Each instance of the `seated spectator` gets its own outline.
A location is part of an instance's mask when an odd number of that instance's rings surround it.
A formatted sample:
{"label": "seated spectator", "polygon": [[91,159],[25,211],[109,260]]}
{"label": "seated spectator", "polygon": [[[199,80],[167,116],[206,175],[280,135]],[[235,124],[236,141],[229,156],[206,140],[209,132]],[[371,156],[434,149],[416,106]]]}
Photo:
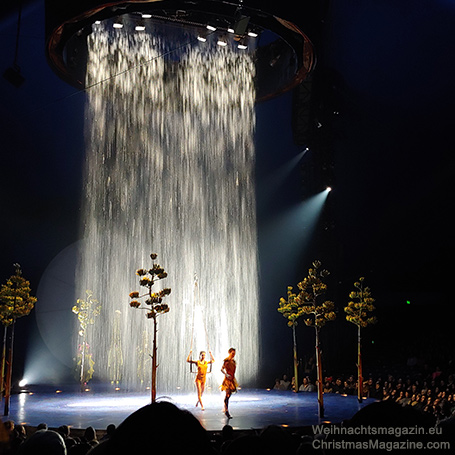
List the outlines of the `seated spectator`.
{"label": "seated spectator", "polygon": [[110,438],[92,449],[90,453],[99,454],[118,455],[156,453],[156,448],[163,448],[163,452],[170,455],[177,454],[194,454],[201,455],[214,453],[214,449],[211,444],[207,433],[198,420],[190,412],[181,410],[172,403],[162,401],[150,404],[136,411],[125,419],[117,428]]}
{"label": "seated spectator", "polygon": [[345,391],[344,393],[348,394],[349,395],[355,395],[356,393],[356,383],[353,376],[352,375],[345,381],[344,382],[343,387]]}
{"label": "seated spectator", "polygon": [[61,425],[56,431],[61,435],[65,442],[66,447],[67,449],[76,443],[75,439],[70,436],[70,429],[68,425]]}
{"label": "seated spectator", "polygon": [[8,435],[9,438],[13,431],[15,426],[14,421],[10,420],[8,420],[4,422],[3,425]]}
{"label": "seated spectator", "polygon": [[104,436],[100,439],[100,442],[104,441],[110,438],[115,431],[116,427],[115,424],[109,424],[106,428],[106,432]]}
{"label": "seated spectator", "polygon": [[383,385],[384,395],[390,394],[390,393],[392,389],[392,384],[388,381],[384,381],[384,387]]}
{"label": "seated spectator", "polygon": [[416,410],[424,412],[423,411],[425,406],[426,400],[426,396],[425,394],[421,394],[418,399],[416,399],[417,402],[415,406],[414,407]]}
{"label": "seated spectator", "polygon": [[60,434],[51,430],[38,430],[21,444],[18,454],[21,455],[66,455],[67,453],[64,441]]}
{"label": "seated spectator", "polygon": [[277,378],[275,381],[275,385],[273,386],[273,390],[280,390],[280,380]]}
{"label": "seated spectator", "polygon": [[347,379],[346,381],[349,385],[351,387],[355,387],[355,384],[356,380],[355,380],[353,375],[350,375]]}
{"label": "seated spectator", "polygon": [[98,444],[98,442],[96,436],[96,432],[94,428],[90,426],[85,429],[83,438],[85,442],[86,442],[92,447]]}
{"label": "seated spectator", "polygon": [[395,401],[397,400],[395,399],[397,399],[399,395],[396,389],[392,389],[390,393],[390,400]]}
{"label": "seated spectator", "polygon": [[342,378],[337,378],[335,382],[335,383],[332,384],[332,392],[337,393],[344,393],[343,390],[343,385],[341,379]]}
{"label": "seated spectator", "polygon": [[12,420],[8,420],[2,423],[0,419],[0,424],[1,428],[0,433],[0,453],[11,453],[11,442],[14,437],[14,431],[15,425]]}
{"label": "seated spectator", "polygon": [[84,434],[79,440],[75,440],[74,444],[70,445],[67,450],[68,455],[84,455],[88,453],[92,448],[98,445],[98,442],[96,438],[96,433],[93,427],[90,426],[85,429]]}
{"label": "seated spectator", "polygon": [[308,377],[304,377],[306,378],[303,378],[303,381],[299,388],[299,391],[306,392],[312,392],[315,390],[315,386],[310,382]]}
{"label": "seated spectator", "polygon": [[382,388],[380,382],[376,382],[374,388],[370,393],[370,397],[378,400],[382,400],[384,396],[384,393]]}
{"label": "seated spectator", "polygon": [[222,435],[221,446],[221,453],[225,453],[227,447],[234,439],[234,432],[233,427],[227,424],[223,426],[221,437]]}
{"label": "seated spectator", "polygon": [[407,390],[406,392],[402,390],[399,392],[399,396],[395,399],[396,403],[401,405],[404,406],[408,405],[410,401],[410,398],[409,393]]}
{"label": "seated spectator", "polygon": [[26,439],[27,438],[26,431],[24,426],[19,424],[20,425],[15,425],[13,432],[11,433],[10,440],[11,453],[15,455],[18,451],[18,450],[21,445]]}
{"label": "seated spectator", "polygon": [[328,381],[326,381],[323,388],[323,393],[332,393],[333,391],[331,383]]}
{"label": "seated spectator", "polygon": [[410,405],[411,401],[411,396],[409,391],[405,391],[404,394],[403,398],[401,399],[400,403],[402,406],[406,406]]}
{"label": "seated spectator", "polygon": [[373,391],[374,387],[374,383],[372,378],[369,378],[368,380],[363,383],[363,396],[368,398],[370,397],[370,393]]}
{"label": "seated spectator", "polygon": [[283,377],[280,382],[280,390],[289,390],[290,388],[291,383],[288,379],[287,375],[283,375]]}

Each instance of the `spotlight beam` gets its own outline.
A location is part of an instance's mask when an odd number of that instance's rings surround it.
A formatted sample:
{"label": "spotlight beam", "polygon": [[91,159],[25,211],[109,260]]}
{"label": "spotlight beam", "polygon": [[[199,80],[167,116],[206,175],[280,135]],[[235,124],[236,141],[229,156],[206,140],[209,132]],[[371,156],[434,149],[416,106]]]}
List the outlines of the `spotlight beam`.
{"label": "spotlight beam", "polygon": [[291,208],[279,217],[265,229],[265,236],[269,251],[270,256],[275,258],[278,263],[282,264],[278,281],[283,280],[292,275],[301,256],[308,248],[315,232],[329,192],[324,190]]}

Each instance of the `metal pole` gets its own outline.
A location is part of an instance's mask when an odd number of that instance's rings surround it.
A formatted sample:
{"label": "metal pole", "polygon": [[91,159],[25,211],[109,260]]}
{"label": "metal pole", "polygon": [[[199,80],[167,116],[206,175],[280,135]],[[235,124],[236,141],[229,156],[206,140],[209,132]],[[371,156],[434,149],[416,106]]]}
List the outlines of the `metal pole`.
{"label": "metal pole", "polygon": [[154,327],[153,332],[153,343],[152,366],[152,378],[151,395],[151,399],[152,403],[156,403],[156,384],[157,362],[157,347],[156,343],[157,333],[157,326],[156,315],[154,315],[153,318]]}
{"label": "metal pole", "polygon": [[7,334],[7,326],[4,326],[4,333],[3,342],[2,355],[0,377],[0,393],[2,398],[5,390],[5,376],[6,356]]}
{"label": "metal pole", "polygon": [[319,330],[316,326],[316,362],[318,383],[317,392],[318,390],[319,417],[322,418],[324,417],[323,392],[322,366],[322,359],[320,347],[319,336]]}
{"label": "metal pole", "polygon": [[7,365],[6,381],[5,386],[5,395],[4,412],[4,416],[9,415],[9,410],[11,390],[12,376],[13,351],[14,340],[14,336],[15,320],[13,320],[11,332],[11,339],[9,349]]}
{"label": "metal pole", "polygon": [[361,330],[359,325],[358,328],[358,361],[357,365],[358,369],[358,400],[360,404],[362,402],[363,388],[363,373],[362,368],[361,347]]}
{"label": "metal pole", "polygon": [[294,353],[294,371],[295,383],[294,381],[295,392],[298,392],[299,385],[298,378],[298,362],[297,347],[296,334],[295,329],[295,325],[292,326],[293,331],[293,335]]}

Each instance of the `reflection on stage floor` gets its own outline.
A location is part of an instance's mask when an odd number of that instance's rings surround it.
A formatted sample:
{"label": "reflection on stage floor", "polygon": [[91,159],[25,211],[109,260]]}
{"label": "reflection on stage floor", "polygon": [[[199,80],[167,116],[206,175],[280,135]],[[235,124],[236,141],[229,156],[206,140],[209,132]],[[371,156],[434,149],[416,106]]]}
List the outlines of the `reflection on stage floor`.
{"label": "reflection on stage floor", "polygon": [[[150,392],[136,393],[93,388],[86,392],[80,392],[72,386],[49,390],[38,387],[32,391],[16,394],[11,397],[10,411],[9,416],[3,416],[3,420],[11,419],[15,422],[33,426],[43,422],[47,423],[49,427],[56,427],[65,424],[75,428],[84,428],[91,426],[97,429],[104,429],[111,423],[118,425],[132,412],[150,403]],[[230,398],[230,412],[233,418],[228,423],[235,429],[243,430],[264,428],[269,425],[279,425],[291,427],[300,427],[326,422],[336,423],[351,417],[360,409],[373,401],[369,399],[359,404],[356,396],[345,396],[337,394],[324,394],[325,416],[321,419],[318,415],[317,393],[294,393],[290,391],[284,391],[249,389],[242,389]],[[190,411],[208,431],[219,431],[228,421],[222,411],[224,395],[219,390],[204,393],[204,411],[195,406],[197,399],[196,394],[180,393],[163,396],[158,395],[156,399],[170,401],[182,409]]]}

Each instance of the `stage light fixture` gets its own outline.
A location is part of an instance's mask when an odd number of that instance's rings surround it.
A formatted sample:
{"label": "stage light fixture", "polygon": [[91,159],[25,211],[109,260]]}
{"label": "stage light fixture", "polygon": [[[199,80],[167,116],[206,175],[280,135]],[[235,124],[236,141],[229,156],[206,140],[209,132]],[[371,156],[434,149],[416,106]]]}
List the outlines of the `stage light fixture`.
{"label": "stage light fixture", "polygon": [[220,37],[217,42],[218,45],[222,47],[226,47],[228,43],[227,42],[225,38],[221,37]]}
{"label": "stage light fixture", "polygon": [[153,16],[151,14],[147,13],[142,13],[142,18],[145,19],[149,19]]}
{"label": "stage light fixture", "polygon": [[333,189],[329,186],[327,186],[326,189],[327,192],[331,192],[332,190]]}
{"label": "stage light fixture", "polygon": [[243,39],[240,39],[238,45],[238,49],[242,50],[246,50],[248,48],[247,41],[245,38],[241,38]]}
{"label": "stage light fixture", "polygon": [[207,32],[204,31],[200,31],[198,34],[197,39],[198,41],[203,42],[203,43],[207,41]]}
{"label": "stage light fixture", "polygon": [[214,26],[210,24],[207,24],[206,27],[208,30],[213,32],[217,30],[218,29]]}
{"label": "stage light fixture", "polygon": [[117,18],[118,19],[115,19],[113,24],[113,28],[119,29],[123,28],[123,23],[121,19]]}
{"label": "stage light fixture", "polygon": [[138,31],[145,31],[145,26],[142,22],[138,22],[135,27],[135,30]]}
{"label": "stage light fixture", "polygon": [[249,36],[253,38],[256,38],[258,35],[258,33],[252,30],[251,29],[248,33],[248,37]]}
{"label": "stage light fixture", "polygon": [[26,386],[27,384],[27,380],[26,378],[22,378],[24,379],[20,380],[18,384],[21,388]]}

